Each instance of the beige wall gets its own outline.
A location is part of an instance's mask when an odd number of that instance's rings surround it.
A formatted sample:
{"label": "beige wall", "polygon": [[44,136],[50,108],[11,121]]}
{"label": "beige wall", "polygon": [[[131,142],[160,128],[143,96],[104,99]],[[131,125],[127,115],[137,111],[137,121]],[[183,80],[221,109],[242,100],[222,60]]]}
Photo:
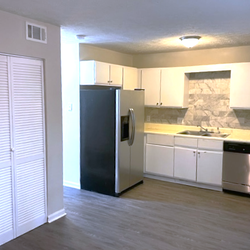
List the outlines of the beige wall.
{"label": "beige wall", "polygon": [[117,52],[110,50],[97,47],[89,45],[84,44],[80,44],[80,48],[79,50],[80,56],[80,60],[93,60],[110,63],[115,64],[117,64],[127,66],[133,66],[133,56],[129,54],[126,54]]}
{"label": "beige wall", "polygon": [[192,50],[188,49],[184,51],[178,52],[155,53],[147,54],[133,54],[135,55],[121,53],[89,45],[84,44],[80,44],[80,60],[94,60],[117,64],[127,66],[131,66],[139,68],[164,67],[192,66],[200,65],[219,64],[229,63],[250,62],[250,46],[233,47],[225,48],[212,49],[200,50]]}
{"label": "beige wall", "polygon": [[[45,86],[46,132],[47,160],[47,171],[48,203],[48,215],[52,214],[57,211],[63,209],[63,190],[62,145],[62,114],[61,91],[60,60],[60,28],[55,26],[35,21],[16,15],[1,11],[0,12],[0,32],[1,36],[0,47],[0,53],[26,56],[40,58],[44,59],[45,69]],[[25,29],[26,21],[42,25],[47,27],[48,37],[48,43],[46,44],[25,40]]]}
{"label": "beige wall", "polygon": [[236,47],[215,49],[197,50],[188,50],[180,52],[158,53],[146,54],[142,54],[134,55],[133,60],[133,66],[139,68],[164,67],[190,66],[202,65],[217,64],[231,63],[246,62],[250,62],[250,46],[243,46],[241,47]]}

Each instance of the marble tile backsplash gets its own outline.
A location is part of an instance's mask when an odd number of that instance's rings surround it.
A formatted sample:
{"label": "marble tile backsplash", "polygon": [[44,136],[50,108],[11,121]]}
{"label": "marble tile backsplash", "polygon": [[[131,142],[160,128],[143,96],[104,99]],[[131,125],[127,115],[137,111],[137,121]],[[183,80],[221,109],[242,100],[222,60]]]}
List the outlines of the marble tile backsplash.
{"label": "marble tile backsplash", "polygon": [[200,125],[207,127],[234,128],[243,129],[250,129],[250,110],[234,110],[229,108],[230,88],[230,71],[222,71],[218,72],[211,72],[193,73],[189,74],[189,105],[187,109],[164,108],[145,108],[145,121],[149,123],[148,119],[150,118],[150,122],[155,123],[178,124],[195,126]]}

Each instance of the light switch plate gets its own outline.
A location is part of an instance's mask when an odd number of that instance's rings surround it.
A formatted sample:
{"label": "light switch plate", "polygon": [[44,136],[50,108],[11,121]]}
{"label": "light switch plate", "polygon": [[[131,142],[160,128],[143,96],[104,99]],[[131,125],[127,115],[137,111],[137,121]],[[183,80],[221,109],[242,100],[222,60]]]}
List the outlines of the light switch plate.
{"label": "light switch plate", "polygon": [[71,103],[69,104],[68,105],[68,111],[72,111],[73,107],[73,104]]}

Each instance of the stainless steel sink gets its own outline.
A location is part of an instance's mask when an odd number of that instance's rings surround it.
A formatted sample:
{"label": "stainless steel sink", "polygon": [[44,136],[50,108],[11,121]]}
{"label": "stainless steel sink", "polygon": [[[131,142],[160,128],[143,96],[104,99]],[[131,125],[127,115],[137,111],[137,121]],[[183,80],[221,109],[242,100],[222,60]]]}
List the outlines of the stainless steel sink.
{"label": "stainless steel sink", "polygon": [[187,130],[179,132],[176,134],[190,135],[201,136],[205,133],[202,131],[198,131]]}
{"label": "stainless steel sink", "polygon": [[210,132],[206,132],[201,136],[214,137],[225,138],[231,134],[223,133],[218,133]]}
{"label": "stainless steel sink", "polygon": [[225,138],[230,135],[226,133],[211,132],[205,131],[198,131],[187,130],[179,132],[176,134],[189,135],[199,136],[214,137]]}

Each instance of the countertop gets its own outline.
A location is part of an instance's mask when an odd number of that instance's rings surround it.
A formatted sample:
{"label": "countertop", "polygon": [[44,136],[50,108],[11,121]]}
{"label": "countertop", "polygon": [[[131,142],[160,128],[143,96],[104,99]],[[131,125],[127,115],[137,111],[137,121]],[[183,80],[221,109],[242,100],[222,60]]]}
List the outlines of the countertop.
{"label": "countertop", "polygon": [[[180,136],[191,137],[200,138],[205,138],[203,137],[199,136],[187,135],[181,135],[176,133],[186,130],[190,130],[199,131],[199,128],[195,126],[177,125],[169,124],[149,123],[145,123],[144,127],[144,131],[145,133],[166,134],[172,134]],[[209,139],[223,140],[234,141],[238,141],[250,143],[250,130],[237,129],[227,128],[220,128],[220,132],[222,133],[226,133],[230,134],[228,137],[224,138],[213,137],[209,137]],[[209,131],[217,131],[217,128],[209,127],[208,128]],[[208,139],[208,137],[204,137],[207,139]]]}

